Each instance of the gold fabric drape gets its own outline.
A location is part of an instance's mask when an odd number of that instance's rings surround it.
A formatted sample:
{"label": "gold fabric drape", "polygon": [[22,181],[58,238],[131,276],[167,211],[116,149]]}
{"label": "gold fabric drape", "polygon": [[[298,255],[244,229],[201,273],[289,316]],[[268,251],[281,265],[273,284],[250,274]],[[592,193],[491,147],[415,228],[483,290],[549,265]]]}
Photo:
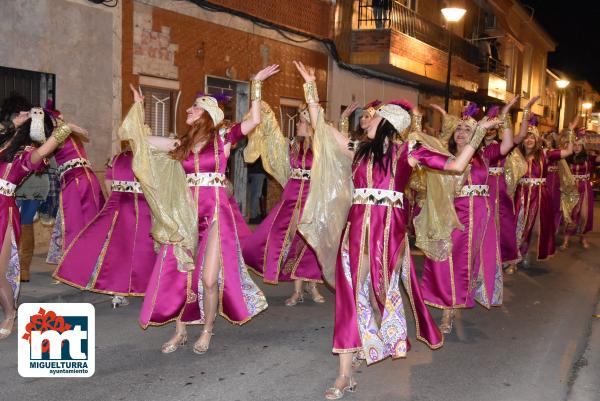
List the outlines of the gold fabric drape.
{"label": "gold fabric drape", "polygon": [[511,198],[514,196],[519,180],[526,174],[528,166],[526,161],[519,149],[515,148],[508,154],[505,160],[504,170],[505,174],[505,179],[507,187],[507,192]]}
{"label": "gold fabric drape", "polygon": [[558,163],[560,182],[561,202],[560,200],[562,214],[565,221],[565,226],[573,223],[571,215],[573,210],[579,201],[579,194],[576,181],[565,159],[560,159]]}
{"label": "gold fabric drape", "polygon": [[[431,259],[438,261],[446,260],[451,253],[452,247],[451,234],[454,229],[464,229],[458,218],[454,206],[454,194],[461,187],[468,170],[461,175],[454,173],[429,169],[425,167],[421,167],[422,172],[417,174],[425,174],[424,182],[426,187],[423,198],[421,213],[413,218],[416,237],[416,245]],[[412,132],[408,137],[409,149],[413,149],[418,143],[431,150],[449,157],[453,157],[439,139],[419,132]],[[422,178],[418,181],[423,182]]]}
{"label": "gold fabric drape", "polygon": [[440,139],[442,142],[447,144],[449,140],[452,136],[456,130],[461,120],[460,118],[449,114],[443,116],[442,122],[442,126],[441,130]]}
{"label": "gold fabric drape", "polygon": [[315,252],[323,270],[324,279],[335,288],[335,270],[339,245],[342,232],[347,221],[348,212],[352,202],[352,160],[342,152],[339,146],[324,119],[324,110],[320,107],[312,145],[313,157],[310,190],[298,228],[305,239]]}
{"label": "gold fabric drape", "polygon": [[173,159],[167,154],[151,146],[145,138],[150,135],[150,128],[144,125],[144,113],[142,103],[136,102],[130,109],[121,126],[118,133],[120,139],[130,143],[134,156],[132,166],[134,173],[142,188],[146,200],[152,212],[152,237],[158,244],[168,244],[174,246],[174,254],[178,263],[178,270],[183,271],[188,270],[190,265],[194,265],[198,241],[198,233],[196,209],[187,184],[186,175],[180,162]]}
{"label": "gold fabric drape", "polygon": [[246,163],[254,163],[260,156],[263,167],[268,174],[275,178],[282,187],[286,186],[290,173],[289,146],[289,141],[282,133],[276,117],[269,105],[265,102],[261,100],[261,122],[248,136],[248,144],[244,150],[244,159]]}

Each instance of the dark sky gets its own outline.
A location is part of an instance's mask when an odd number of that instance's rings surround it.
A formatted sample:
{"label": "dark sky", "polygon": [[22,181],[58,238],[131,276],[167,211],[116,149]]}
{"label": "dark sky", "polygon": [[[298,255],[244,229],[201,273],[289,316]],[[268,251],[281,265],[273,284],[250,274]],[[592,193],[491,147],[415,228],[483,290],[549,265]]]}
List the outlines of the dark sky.
{"label": "dark sky", "polygon": [[531,6],[534,10],[534,17],[544,28],[558,44],[556,51],[549,54],[548,64],[550,68],[555,68],[569,75],[572,80],[578,79],[587,80],[600,92],[600,20],[598,11],[599,1],[572,0],[568,1],[542,0],[522,0],[522,4]]}

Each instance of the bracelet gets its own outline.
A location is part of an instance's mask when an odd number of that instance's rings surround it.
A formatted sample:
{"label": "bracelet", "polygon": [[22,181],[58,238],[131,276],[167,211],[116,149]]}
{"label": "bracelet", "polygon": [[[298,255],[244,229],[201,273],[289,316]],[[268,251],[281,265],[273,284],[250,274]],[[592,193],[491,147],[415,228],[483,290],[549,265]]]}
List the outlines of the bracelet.
{"label": "bracelet", "polygon": [[262,82],[263,81],[257,80],[252,80],[251,82],[251,86],[250,93],[251,101],[260,100],[261,100]]}
{"label": "bracelet", "polygon": [[59,144],[62,144],[69,136],[72,132],[68,125],[63,123],[62,123],[54,129],[52,135]]}
{"label": "bracelet", "polygon": [[414,132],[423,132],[422,125],[422,120],[423,116],[422,115],[412,114],[412,118],[411,131]]}
{"label": "bracelet", "polygon": [[475,149],[476,150],[478,149],[483,139],[486,135],[487,131],[487,129],[482,126],[478,124],[476,127],[475,131],[470,141],[469,140],[469,145]]}
{"label": "bracelet", "polygon": [[512,129],[512,120],[510,114],[504,114],[500,116],[500,124],[503,128],[504,129]]}
{"label": "bracelet", "polygon": [[529,108],[525,108],[524,110],[523,108],[523,119],[524,121],[528,121],[529,119],[530,114],[530,110]]}
{"label": "bracelet", "polygon": [[573,129],[568,129],[567,132],[566,139],[567,137],[567,142],[569,142],[573,143],[575,141],[576,137]]}
{"label": "bracelet", "polygon": [[339,122],[338,127],[340,132],[346,134],[349,132],[349,118],[347,117],[341,117]]}
{"label": "bracelet", "polygon": [[303,86],[305,97],[306,103],[310,105],[313,104],[317,104],[319,103],[319,99],[316,84],[314,81],[309,81],[311,82],[306,82]]}

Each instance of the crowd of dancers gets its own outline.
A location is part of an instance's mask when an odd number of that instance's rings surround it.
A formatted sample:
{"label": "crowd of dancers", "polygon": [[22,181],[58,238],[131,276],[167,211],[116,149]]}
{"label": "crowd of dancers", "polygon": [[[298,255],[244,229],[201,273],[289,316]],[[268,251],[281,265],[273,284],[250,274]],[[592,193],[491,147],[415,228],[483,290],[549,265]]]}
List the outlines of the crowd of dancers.
{"label": "crowd of dancers", "polygon": [[[530,243],[536,238],[537,260],[545,260],[555,254],[555,239],[561,223],[565,230],[563,249],[578,235],[584,248],[589,247],[584,235],[592,229],[594,200],[589,176],[600,159],[585,150],[585,130],[576,131],[577,119],[562,133],[543,139],[529,110],[539,98],[532,98],[523,109],[523,119],[515,133],[510,116],[517,97],[501,107],[491,107],[478,122],[481,110],[471,103],[459,117],[447,114],[440,106],[431,105],[442,114],[442,132],[435,137],[423,133],[421,112],[404,101],[372,102],[364,106],[360,121],[361,134],[356,138],[348,134],[348,117],[357,104],[346,109],[337,128],[325,120],[316,87],[314,70],[297,61],[293,63],[304,80],[305,103],[299,110],[294,138],[285,138],[270,106],[261,100],[262,84],[280,69],[276,64],[259,71],[251,82],[251,108],[244,121],[225,125],[222,108],[216,98],[201,94],[187,110],[187,132],[175,138],[153,136],[144,122],[143,96],[131,85],[134,101],[118,132],[123,151],[112,158],[105,176],[106,201],[82,144],[89,139],[86,130],[63,121],[59,111],[39,108],[12,111],[0,138],[0,232],[3,236],[0,258],[0,301],[5,318],[0,325],[0,339],[10,336],[16,312],[21,270],[17,249],[20,223],[14,191],[29,174],[43,170],[52,156],[56,160],[60,182],[60,203],[47,260],[58,265],[52,277],[79,289],[113,295],[113,306],[126,305],[128,296],[144,296],[139,321],[143,328],[175,322],[174,334],[161,348],[162,353],[172,353],[187,343],[187,325],[204,325],[191,350],[199,355],[209,350],[216,315],[241,326],[267,308],[267,299],[249,272],[259,275],[266,284],[294,281],[294,290],[284,304],[291,307],[303,301],[306,293],[318,304],[326,301],[316,285],[325,282],[335,291],[334,353],[339,355],[339,375],[325,393],[326,399],[338,399],[357,388],[352,372],[365,360],[368,365],[386,358],[404,358],[409,348],[406,312],[413,312],[417,338],[434,350],[443,346],[444,334],[451,333],[455,309],[474,307],[477,302],[486,308],[502,305],[503,274],[513,274],[519,262],[526,266]],[[266,171],[284,188],[280,200],[253,233],[247,226],[227,183],[226,168],[232,146],[246,136],[249,140],[243,154],[247,163],[260,159]],[[420,279],[414,269],[409,236],[426,256]],[[426,305],[444,310],[439,325],[434,321]]]}

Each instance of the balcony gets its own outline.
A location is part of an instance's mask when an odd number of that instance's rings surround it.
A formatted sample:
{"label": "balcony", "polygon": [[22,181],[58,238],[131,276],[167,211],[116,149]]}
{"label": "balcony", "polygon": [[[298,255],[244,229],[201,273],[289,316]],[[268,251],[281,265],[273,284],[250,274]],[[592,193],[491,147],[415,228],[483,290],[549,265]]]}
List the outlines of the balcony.
{"label": "balcony", "polygon": [[[449,34],[446,29],[422,17],[396,0],[383,1],[384,7],[373,7],[373,0],[357,0],[354,4],[350,62],[416,82],[439,87],[446,82]],[[453,87],[477,93],[479,82],[479,67],[482,62],[479,49],[460,36],[453,34],[452,45],[453,61],[451,83]]]}

